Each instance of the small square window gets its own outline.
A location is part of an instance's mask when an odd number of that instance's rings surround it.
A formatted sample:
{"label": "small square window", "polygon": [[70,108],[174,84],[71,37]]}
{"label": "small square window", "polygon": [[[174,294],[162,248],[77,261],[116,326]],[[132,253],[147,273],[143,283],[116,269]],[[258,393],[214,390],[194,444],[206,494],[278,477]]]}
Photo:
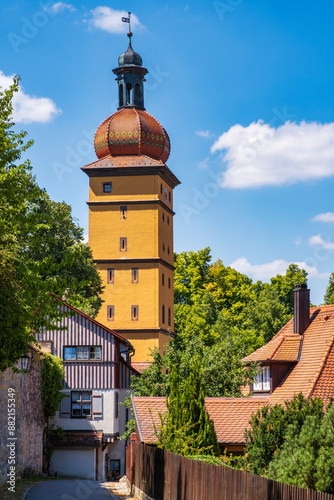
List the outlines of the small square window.
{"label": "small square window", "polygon": [[139,279],[138,272],[138,268],[132,268],[132,283],[138,283]]}
{"label": "small square window", "polygon": [[106,193],[111,193],[111,188],[112,184],[110,183],[103,183],[103,192]]}
{"label": "small square window", "polygon": [[88,346],[84,346],[82,347],[77,347],[77,359],[80,360],[88,360],[89,358],[89,353],[90,351]]}
{"label": "small square window", "polygon": [[127,250],[127,238],[125,237],[121,237],[120,240],[120,251],[122,252],[126,252]]}
{"label": "small square window", "polygon": [[79,417],[83,418],[91,416],[91,392],[85,392],[77,391],[71,393],[71,413],[72,417]]}
{"label": "small square window", "polygon": [[90,359],[99,360],[103,359],[102,358],[102,352],[101,346],[94,346],[90,347]]}
{"label": "small square window", "polygon": [[136,321],[138,320],[139,312],[139,306],[137,305],[132,305],[131,308],[131,320]]}
{"label": "small square window", "polygon": [[107,283],[110,284],[114,284],[114,268],[108,268],[107,271]]}
{"label": "small square window", "polygon": [[126,219],[127,217],[127,206],[120,206],[120,215],[121,219]]}
{"label": "small square window", "polygon": [[107,308],[107,320],[110,321],[114,321],[114,305],[108,305]]}

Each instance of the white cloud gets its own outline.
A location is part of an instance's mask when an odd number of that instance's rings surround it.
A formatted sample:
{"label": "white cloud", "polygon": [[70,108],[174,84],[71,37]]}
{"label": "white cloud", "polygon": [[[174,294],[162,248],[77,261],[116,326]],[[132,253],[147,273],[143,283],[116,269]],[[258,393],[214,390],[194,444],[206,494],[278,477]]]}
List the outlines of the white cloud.
{"label": "white cloud", "polygon": [[329,241],[324,240],[321,236],[321,234],[317,234],[319,235],[314,235],[309,238],[309,242],[308,240],[310,246],[319,246],[325,249],[330,251],[334,250],[334,243],[328,240]]}
{"label": "white cloud", "polygon": [[220,182],[221,186],[227,188],[256,188],[264,186],[278,186],[287,185],[302,181],[308,181],[334,176],[334,123],[323,124],[314,122],[287,122],[281,126],[276,128],[259,120],[246,127],[236,124],[218,138],[211,147],[211,154],[221,150],[222,159],[226,167]]}
{"label": "white cloud", "polygon": [[329,222],[334,222],[334,213],[330,212],[326,212],[328,213],[322,213],[317,215],[311,219],[312,221]]}
{"label": "white cloud", "polygon": [[61,13],[66,10],[68,10],[71,12],[72,12],[76,11],[75,7],[71,4],[68,4],[60,2],[57,2],[48,7],[48,8],[50,11],[56,14]]}
{"label": "white cloud", "polygon": [[[36,122],[45,123],[51,121],[55,115],[56,115],[62,112],[51,99],[46,97],[41,97],[31,96],[25,93],[21,85],[18,92],[14,94],[13,101],[13,113],[12,117],[14,122],[19,123],[27,123]],[[7,89],[13,82],[13,75],[7,77],[0,69],[0,87]]]}
{"label": "white cloud", "polygon": [[[121,19],[123,17],[128,17],[128,12],[119,10],[115,10],[109,7],[103,6],[99,6],[94,9],[90,11],[93,16],[88,21],[90,25],[114,34],[125,34],[125,29],[124,24]],[[142,28],[143,26],[139,21],[137,16],[131,13],[131,28]]]}
{"label": "white cloud", "polygon": [[213,137],[214,134],[210,133],[212,132],[208,130],[204,131],[195,131],[195,134],[201,137],[207,138],[212,137]]}
{"label": "white cloud", "polygon": [[[265,281],[270,279],[278,274],[284,275],[287,269],[291,262],[286,261],[281,259],[272,261],[272,262],[261,264],[256,265],[252,265],[245,257],[241,257],[234,261],[230,266],[238,271],[251,277],[255,280],[260,280]],[[310,266],[303,262],[293,262],[299,267],[307,271],[310,277],[323,277],[315,266]]]}

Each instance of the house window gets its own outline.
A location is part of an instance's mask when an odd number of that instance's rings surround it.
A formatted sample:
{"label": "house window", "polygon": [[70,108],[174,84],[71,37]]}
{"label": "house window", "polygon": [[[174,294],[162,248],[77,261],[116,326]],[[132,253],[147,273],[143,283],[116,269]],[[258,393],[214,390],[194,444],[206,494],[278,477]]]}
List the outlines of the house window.
{"label": "house window", "polygon": [[139,312],[139,306],[137,305],[132,305],[131,308],[131,320],[136,321],[138,320]]}
{"label": "house window", "polygon": [[172,309],[168,308],[168,326],[171,326],[171,310]]}
{"label": "house window", "polygon": [[263,392],[269,392],[270,390],[270,367],[264,367],[258,375],[256,375],[253,386],[253,391],[256,392],[262,391]]}
{"label": "house window", "polygon": [[162,273],[162,286],[164,286],[164,273]]}
{"label": "house window", "polygon": [[171,280],[172,279],[168,278],[168,287],[170,290],[171,286]]}
{"label": "house window", "polygon": [[121,219],[126,219],[127,217],[127,206],[120,206],[120,215]]}
{"label": "house window", "polygon": [[138,283],[138,277],[139,279],[138,272],[138,268],[132,268],[132,283]]}
{"label": "house window", "polygon": [[114,321],[114,305],[108,305],[107,308],[107,320],[110,321]]}
{"label": "house window", "polygon": [[110,182],[108,183],[103,183],[103,192],[106,193],[111,193],[111,188],[112,184]]}
{"label": "house window", "polygon": [[91,416],[92,412],[92,404],[91,399],[92,393],[89,391],[72,391],[71,396],[71,416],[78,418],[86,418]]}
{"label": "house window", "polygon": [[165,307],[163,304],[162,309],[162,323],[165,324]]}
{"label": "house window", "polygon": [[114,284],[114,268],[108,268],[107,271],[107,283],[110,284]]}
{"label": "house window", "polygon": [[122,252],[126,252],[127,250],[127,238],[125,237],[121,237],[120,240],[120,251]]}
{"label": "house window", "polygon": [[102,351],[101,346],[74,346],[76,347],[68,346],[64,346],[64,360],[102,360]]}
{"label": "house window", "polygon": [[119,401],[119,395],[117,391],[115,393],[115,410],[114,415],[115,413],[115,418],[117,419],[119,415],[119,407],[118,409]]}

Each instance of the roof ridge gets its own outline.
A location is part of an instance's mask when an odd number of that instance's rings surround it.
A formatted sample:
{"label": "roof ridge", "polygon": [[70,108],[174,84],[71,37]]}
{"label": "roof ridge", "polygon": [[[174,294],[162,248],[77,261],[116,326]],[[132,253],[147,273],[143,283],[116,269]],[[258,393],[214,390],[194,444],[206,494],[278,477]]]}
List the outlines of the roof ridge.
{"label": "roof ridge", "polygon": [[324,368],[329,354],[333,346],[334,342],[334,335],[332,335],[332,337],[323,357],[320,367],[315,376],[313,382],[312,380],[311,386],[306,396],[306,399],[310,398],[315,388],[316,384],[319,379],[322,372]]}

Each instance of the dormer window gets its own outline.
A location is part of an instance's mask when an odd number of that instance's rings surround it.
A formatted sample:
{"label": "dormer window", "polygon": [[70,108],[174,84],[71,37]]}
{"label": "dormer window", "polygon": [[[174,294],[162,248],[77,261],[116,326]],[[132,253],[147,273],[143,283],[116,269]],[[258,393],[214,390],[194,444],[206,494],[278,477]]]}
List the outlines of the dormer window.
{"label": "dormer window", "polygon": [[255,377],[253,385],[253,391],[256,392],[270,392],[270,367],[263,367],[260,373]]}

